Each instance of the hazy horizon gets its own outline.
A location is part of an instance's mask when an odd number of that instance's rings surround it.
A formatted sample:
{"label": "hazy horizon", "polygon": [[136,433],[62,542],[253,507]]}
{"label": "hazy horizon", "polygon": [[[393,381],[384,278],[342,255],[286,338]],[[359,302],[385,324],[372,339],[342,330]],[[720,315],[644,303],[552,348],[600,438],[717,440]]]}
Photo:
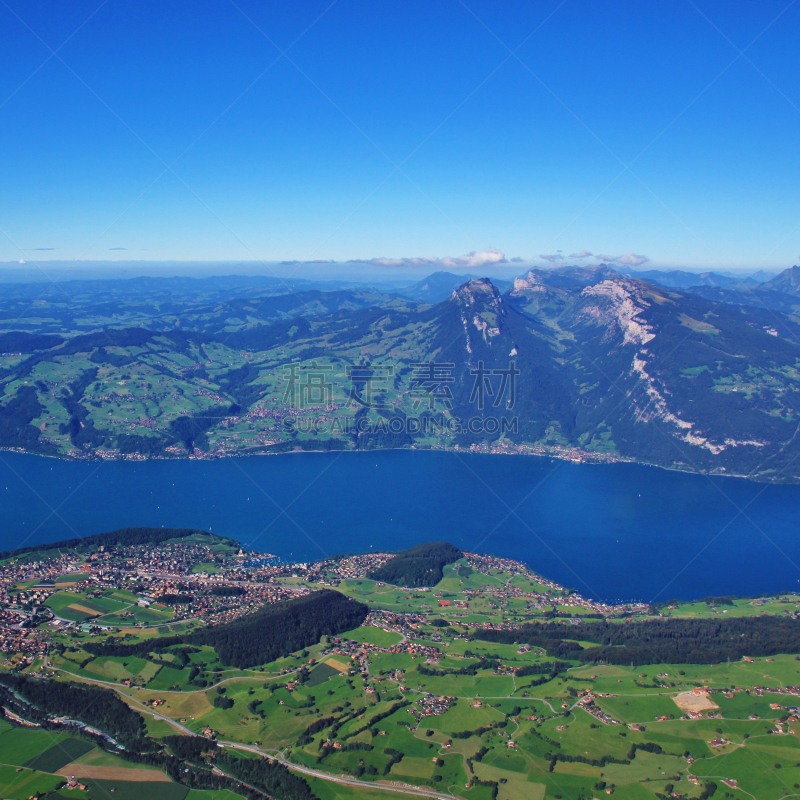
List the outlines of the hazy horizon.
{"label": "hazy horizon", "polygon": [[130,3],[46,2],[3,6],[0,58],[0,135],[5,163],[0,254],[1,261],[111,261],[118,257],[164,261],[336,261],[467,261],[475,253],[539,264],[612,262],[627,266],[722,271],[780,270],[799,260],[796,127],[798,62],[793,56],[800,5],[770,0],[757,4],[695,3],[644,6],[640,3],[527,5],[406,3],[401,6],[320,1],[279,9],[254,2],[167,4],[154,16],[146,6]]}
{"label": "hazy horizon", "polygon": [[[194,278],[229,277],[233,276],[357,283],[368,282],[378,285],[404,285],[423,280],[433,274],[441,272],[467,277],[485,277],[509,281],[531,269],[557,269],[575,266],[590,267],[599,266],[601,262],[552,265],[531,263],[506,263],[472,266],[434,264],[392,267],[380,267],[365,261],[333,262],[282,262],[231,260],[208,261],[196,260],[149,260],[107,261],[98,259],[73,262],[53,260],[42,262],[0,262],[0,282],[31,283],[74,280],[129,279],[144,277],[161,278],[179,277]],[[761,278],[774,276],[783,270],[743,269],[711,269],[647,264],[635,268],[611,264],[607,265],[629,274],[680,271],[698,274],[710,272],[720,275],[745,278],[759,273]]]}

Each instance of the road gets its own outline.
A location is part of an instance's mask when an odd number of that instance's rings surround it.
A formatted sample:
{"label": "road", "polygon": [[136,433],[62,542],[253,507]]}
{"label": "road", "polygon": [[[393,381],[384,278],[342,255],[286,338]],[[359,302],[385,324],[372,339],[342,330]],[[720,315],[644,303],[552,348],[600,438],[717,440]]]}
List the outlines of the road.
{"label": "road", "polygon": [[[296,764],[287,760],[281,752],[268,751],[258,747],[235,742],[218,740],[218,745],[226,748],[237,749],[250,752],[280,763],[295,772],[331,782],[352,787],[379,790],[420,797],[431,798],[435,800],[454,800],[454,795],[439,792],[421,787],[414,787],[401,784],[391,785],[377,782],[363,781],[345,776],[340,776]],[[114,690],[139,711],[169,724],[185,735],[197,736],[198,734],[175,720],[154,711],[124,692],[120,686],[112,682],[78,676],[67,671],[48,666],[46,657],[43,666],[48,670],[61,672],[87,683]]]}
{"label": "road", "polygon": [[[186,583],[196,583],[204,586],[220,584],[202,573],[176,574],[162,572],[126,571],[122,570],[121,574],[126,577],[131,575],[152,579],[178,581]],[[116,629],[134,627],[142,630],[161,627],[165,625],[187,622],[206,622],[203,617],[188,617],[180,620],[170,619],[148,625],[137,626],[133,623],[108,625],[108,627]],[[93,624],[104,625],[103,618],[116,615],[133,608],[136,604],[131,602],[127,607],[88,618],[84,622]],[[262,588],[268,584],[262,581],[225,580],[225,585]],[[304,587],[287,584],[280,587],[292,594],[304,593]],[[59,616],[51,610],[54,618],[63,623],[74,623],[77,621]]]}
{"label": "road", "polygon": [[248,746],[230,742],[217,742],[225,747],[231,747],[252,752],[281,763],[295,772],[352,787],[376,789],[420,797],[436,798],[438,800],[454,800],[454,796],[419,787],[413,787],[401,784],[387,785],[376,782],[361,781],[357,779],[343,776],[338,776],[311,768],[300,766],[288,761],[281,753],[274,754],[253,746]]}

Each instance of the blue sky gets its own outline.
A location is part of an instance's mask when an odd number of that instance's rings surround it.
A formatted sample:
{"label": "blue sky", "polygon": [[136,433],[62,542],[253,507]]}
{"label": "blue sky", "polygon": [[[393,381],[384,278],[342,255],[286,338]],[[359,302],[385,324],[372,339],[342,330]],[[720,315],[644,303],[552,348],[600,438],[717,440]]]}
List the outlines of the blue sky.
{"label": "blue sky", "polygon": [[63,259],[287,260],[452,257],[491,250],[538,263],[596,263],[599,256],[641,255],[644,267],[785,268],[800,259],[800,146],[800,61],[797,57],[800,4],[771,0],[501,3],[451,0],[271,3],[221,0],[81,2],[0,0],[0,151],[4,155],[0,211],[0,261]]}

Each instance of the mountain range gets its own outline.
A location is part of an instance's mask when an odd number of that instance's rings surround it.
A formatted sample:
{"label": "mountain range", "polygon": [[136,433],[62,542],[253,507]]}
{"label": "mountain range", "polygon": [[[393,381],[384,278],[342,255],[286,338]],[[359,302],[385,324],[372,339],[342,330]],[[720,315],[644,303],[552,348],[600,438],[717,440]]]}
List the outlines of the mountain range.
{"label": "mountain range", "polygon": [[411,287],[389,292],[367,287],[285,285],[248,279],[226,286],[224,279],[159,288],[159,279],[148,279],[123,294],[107,280],[29,302],[19,285],[0,302],[0,387],[0,446],[72,457],[200,456],[288,450],[387,447],[469,447],[512,452],[546,452],[637,461],[690,470],[746,475],[767,480],[798,480],[800,447],[800,268],[793,267],[768,281],[728,283],[710,274],[696,276],[702,283],[674,288],[690,273],[661,273],[661,284],[600,265],[586,268],[532,269],[511,284],[440,272]]}

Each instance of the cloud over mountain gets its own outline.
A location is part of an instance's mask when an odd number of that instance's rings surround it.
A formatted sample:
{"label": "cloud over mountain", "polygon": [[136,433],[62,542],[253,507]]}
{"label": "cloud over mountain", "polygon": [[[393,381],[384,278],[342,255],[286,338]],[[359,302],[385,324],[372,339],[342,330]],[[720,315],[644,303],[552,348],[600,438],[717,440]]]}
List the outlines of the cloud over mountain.
{"label": "cloud over mountain", "polygon": [[[583,259],[593,257],[610,264],[614,264],[631,267],[637,267],[648,262],[650,259],[646,256],[633,253],[628,253],[618,256],[599,253],[595,254],[587,249],[583,249],[569,254],[569,259]],[[561,250],[557,250],[555,254],[540,254],[539,258],[553,265],[566,259]]]}
{"label": "cloud over mountain", "polygon": [[649,258],[645,256],[632,253],[628,253],[615,259],[615,263],[628,266],[639,266],[649,261]]}
{"label": "cloud over mountain", "polygon": [[494,248],[490,248],[483,251],[474,251],[458,257],[408,257],[396,258],[380,257],[369,259],[354,259],[352,263],[366,263],[376,266],[394,267],[413,266],[428,266],[454,268],[475,268],[508,263],[504,253]]}
{"label": "cloud over mountain", "polygon": [[597,258],[605,262],[617,264],[625,266],[636,267],[648,262],[649,258],[643,255],[628,253],[620,256],[615,256],[604,254],[597,254]]}

